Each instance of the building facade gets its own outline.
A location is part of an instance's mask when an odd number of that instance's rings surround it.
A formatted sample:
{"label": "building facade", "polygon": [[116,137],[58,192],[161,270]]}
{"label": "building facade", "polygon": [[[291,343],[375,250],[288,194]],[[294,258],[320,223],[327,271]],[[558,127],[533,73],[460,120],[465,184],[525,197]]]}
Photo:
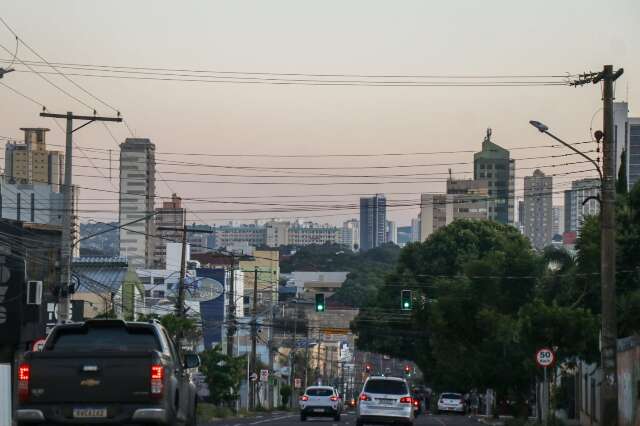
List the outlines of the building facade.
{"label": "building facade", "polygon": [[59,192],[64,179],[64,155],[58,151],[48,151],[46,145],[46,133],[50,130],[47,128],[20,128],[24,133],[24,143],[8,142],[5,147],[5,178],[8,183],[31,184],[51,184],[54,192]]}
{"label": "building facade", "polygon": [[[288,245],[298,246],[319,245],[330,243],[335,244],[339,244],[342,236],[342,229],[337,227],[326,225],[322,225],[309,222],[301,224],[296,224],[288,228]],[[278,246],[269,246],[273,248]]]}
{"label": "building facade", "polygon": [[557,235],[562,235],[564,231],[564,222],[563,218],[564,210],[562,206],[552,206],[552,234],[554,238]]}
{"label": "building facade", "polygon": [[154,230],[154,222],[153,218],[155,195],[155,146],[149,139],[137,138],[127,138],[124,143],[120,144],[120,174],[119,223],[128,225],[120,229],[120,256],[127,257],[130,265],[137,268],[149,267],[153,264]]}
{"label": "building facade", "polygon": [[378,194],[373,197],[364,198],[360,198],[360,250],[364,251],[378,247],[386,242],[386,224],[387,220],[386,211],[387,204],[386,197],[382,194]]}
{"label": "building facade", "polygon": [[[186,221],[186,216],[185,209],[181,204],[181,198],[174,193],[170,201],[163,202],[162,207],[156,208],[155,223],[156,238],[154,243],[152,267],[158,269],[162,269],[166,267],[165,261],[166,257],[166,248],[168,242],[181,242],[183,235],[182,229],[184,228]],[[164,228],[173,228],[171,229],[162,229]]]}
{"label": "building facade", "polygon": [[629,190],[640,181],[640,117],[629,118],[629,138],[626,152],[627,154],[627,182]]}
{"label": "building facade", "polygon": [[270,247],[279,247],[284,245],[288,245],[290,240],[289,233],[290,223],[286,221],[270,221],[265,224],[266,232],[266,245]]}
{"label": "building facade", "polygon": [[356,219],[351,219],[343,223],[341,238],[340,243],[353,251],[357,251],[359,249],[360,239],[360,222]]}
{"label": "building facade", "polygon": [[421,194],[420,213],[421,223],[420,228],[421,232],[419,240],[424,241],[434,232],[438,229],[447,225],[453,221],[453,195],[443,194],[426,194]]}
{"label": "building facade", "polygon": [[553,180],[551,176],[546,176],[541,170],[536,169],[532,176],[526,176],[524,179],[524,213],[525,219],[524,233],[530,240],[534,248],[541,250],[545,247],[550,244],[553,236],[553,209],[552,202]]}
{"label": "building facade", "polygon": [[386,241],[397,245],[398,243],[398,228],[396,222],[392,221],[387,221],[387,230]]}
{"label": "building facade", "polygon": [[565,232],[574,231],[579,235],[584,219],[588,216],[598,215],[599,211],[599,203],[598,199],[600,191],[600,180],[597,178],[588,178],[575,181],[573,181],[571,190],[566,190],[564,193],[565,200],[564,213]]}
{"label": "building facade", "polygon": [[413,218],[411,221],[411,241],[414,242],[420,242],[421,240],[421,220],[419,215],[417,218]]}
{"label": "building facade", "polygon": [[514,224],[515,200],[515,161],[511,159],[509,151],[499,146],[491,141],[491,137],[492,133],[491,129],[487,129],[487,134],[482,144],[482,151],[478,152],[474,154],[474,179],[479,180],[487,180],[488,184],[489,210],[489,219],[505,224]]}

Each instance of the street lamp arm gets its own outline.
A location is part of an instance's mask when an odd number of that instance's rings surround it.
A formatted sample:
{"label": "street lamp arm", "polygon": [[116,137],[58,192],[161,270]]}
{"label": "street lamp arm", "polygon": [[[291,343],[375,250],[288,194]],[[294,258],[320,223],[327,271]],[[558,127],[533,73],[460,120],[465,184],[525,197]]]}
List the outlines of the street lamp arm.
{"label": "street lamp arm", "polygon": [[602,171],[599,166],[595,160],[588,156],[571,145],[565,142],[551,133],[547,130],[542,130],[542,132],[548,135],[563,145],[567,147],[587,160],[593,164],[599,175],[601,182],[603,179]]}

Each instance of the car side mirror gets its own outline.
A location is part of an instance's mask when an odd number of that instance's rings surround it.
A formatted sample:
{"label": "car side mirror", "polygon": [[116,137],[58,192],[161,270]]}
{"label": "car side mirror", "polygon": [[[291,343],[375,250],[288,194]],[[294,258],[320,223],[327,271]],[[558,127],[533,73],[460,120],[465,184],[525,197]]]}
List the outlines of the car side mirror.
{"label": "car side mirror", "polygon": [[184,368],[190,369],[199,367],[201,363],[199,355],[191,353],[192,354],[185,354],[184,357]]}

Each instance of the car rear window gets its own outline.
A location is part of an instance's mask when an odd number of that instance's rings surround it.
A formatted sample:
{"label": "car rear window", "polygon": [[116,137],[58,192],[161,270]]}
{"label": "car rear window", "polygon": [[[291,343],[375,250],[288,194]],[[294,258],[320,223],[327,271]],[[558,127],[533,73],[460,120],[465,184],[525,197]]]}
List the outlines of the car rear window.
{"label": "car rear window", "polygon": [[459,400],[461,399],[461,395],[460,394],[448,393],[444,393],[446,394],[442,394],[441,398],[444,399],[455,399]]}
{"label": "car rear window", "polygon": [[399,395],[407,394],[407,387],[405,383],[401,381],[393,380],[376,379],[372,380],[369,380],[366,385],[364,391],[370,393],[386,394]]}
{"label": "car rear window", "polygon": [[145,351],[162,350],[156,336],[152,329],[145,327],[127,327],[117,326],[115,327],[101,327],[71,328],[60,330],[57,334],[52,346],[48,348],[49,351],[66,352],[115,351]]}
{"label": "car rear window", "polygon": [[332,389],[322,388],[311,388],[306,391],[308,396],[331,396],[333,395],[333,391]]}

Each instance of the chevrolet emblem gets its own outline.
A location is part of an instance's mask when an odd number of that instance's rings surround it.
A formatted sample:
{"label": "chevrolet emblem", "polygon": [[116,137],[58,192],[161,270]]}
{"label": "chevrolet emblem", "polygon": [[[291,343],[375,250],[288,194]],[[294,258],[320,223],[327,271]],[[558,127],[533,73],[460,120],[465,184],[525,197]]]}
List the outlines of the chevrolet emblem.
{"label": "chevrolet emblem", "polygon": [[101,383],[99,380],[93,379],[85,379],[80,382],[80,385],[83,386],[92,387],[97,386]]}

